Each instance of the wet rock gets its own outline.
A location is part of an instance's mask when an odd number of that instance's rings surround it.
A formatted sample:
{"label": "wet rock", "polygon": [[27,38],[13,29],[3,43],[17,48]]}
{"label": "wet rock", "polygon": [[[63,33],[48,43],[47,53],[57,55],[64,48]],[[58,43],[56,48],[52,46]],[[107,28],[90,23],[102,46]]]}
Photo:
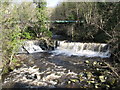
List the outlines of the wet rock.
{"label": "wet rock", "polygon": [[79,81],[80,80],[76,78],[73,78],[69,80],[74,83],[78,83]]}
{"label": "wet rock", "polygon": [[93,65],[94,67],[97,63],[95,60],[93,63]]}
{"label": "wet rock", "polygon": [[108,79],[104,76],[99,76],[100,81],[102,82],[106,82],[106,79]]}
{"label": "wet rock", "polygon": [[101,67],[102,66],[106,66],[106,64],[102,62],[100,62]]}
{"label": "wet rock", "polygon": [[37,75],[37,79],[40,80],[41,78],[41,77],[38,73]]}
{"label": "wet rock", "polygon": [[87,81],[89,85],[90,84],[94,84],[96,82],[93,80],[89,81]]}
{"label": "wet rock", "polygon": [[98,82],[96,85],[95,83],[95,88],[99,88],[100,86],[100,84]]}
{"label": "wet rock", "polygon": [[80,77],[84,76],[84,73],[82,72],[80,73],[78,73],[80,74],[76,76]]}
{"label": "wet rock", "polygon": [[86,72],[87,76],[88,80],[89,79],[93,76],[91,72]]}
{"label": "wet rock", "polygon": [[87,64],[91,63],[87,60],[84,62]]}
{"label": "wet rock", "polygon": [[96,70],[92,73],[96,76],[98,76],[102,75],[100,71]]}
{"label": "wet rock", "polygon": [[[60,57],[62,56],[54,56],[51,58],[47,58],[46,53],[45,53],[44,57],[43,55],[41,60],[41,56],[39,52],[37,55],[35,54],[34,53],[35,60],[31,57],[32,59],[29,59],[29,62],[27,63],[26,61],[26,65],[23,64],[23,66],[21,68],[17,69],[10,73],[11,74],[7,77],[8,79],[6,79],[6,85],[12,82],[9,80],[14,79],[12,80],[16,83],[18,82],[30,84],[29,85],[27,88],[33,88],[31,87],[29,86],[32,85],[36,88],[44,87],[53,88],[59,87],[63,88],[67,87],[68,88],[93,88],[91,89],[98,88],[106,88],[110,86],[110,87],[115,85],[116,81],[113,80],[113,84],[111,83],[110,85],[111,80],[112,79],[107,78],[106,80],[105,78],[107,74],[107,77],[112,76],[111,72],[109,70],[103,69],[96,67],[97,65],[101,65],[100,63],[98,64],[92,65],[93,63],[89,59],[85,59],[84,61],[80,60],[80,58],[76,60],[76,58],[77,57],[67,57],[66,62],[70,62],[71,63],[70,65],[66,66],[62,65],[59,65],[59,59],[62,61],[63,58],[64,60],[63,55],[61,59]],[[83,69],[77,67],[77,65],[73,63],[79,63],[79,61],[83,63],[82,64]],[[33,60],[36,62],[32,65],[27,64]],[[51,59],[54,57],[58,57],[57,58],[53,58],[57,61],[55,62]],[[68,68],[72,66],[69,66],[71,65],[75,66],[72,68]],[[89,62],[85,63],[83,62],[86,61],[88,60]],[[87,63],[89,64],[89,66],[86,66]],[[77,72],[76,71],[76,70],[81,70]],[[65,59],[64,61],[61,63],[64,63]],[[97,63],[99,62],[97,61],[95,62]],[[39,55],[40,56],[36,57],[38,55]],[[28,55],[30,56],[32,56],[32,55]],[[90,69],[89,67],[91,65]],[[74,58],[75,60],[73,60]],[[96,61],[92,61],[94,62]],[[85,68],[84,66],[85,64]],[[97,71],[97,75],[96,73]],[[12,78],[10,79],[8,78]],[[108,82],[109,80],[110,82]],[[73,59],[70,59],[71,58]],[[35,64],[37,65],[34,65]],[[79,64],[78,65],[79,67]],[[79,69],[76,69],[77,68]],[[83,70],[84,69],[86,70]],[[105,80],[107,81],[104,81]]]}
{"label": "wet rock", "polygon": [[110,85],[114,85],[116,83],[116,79],[114,78],[109,77],[106,81],[106,83]]}
{"label": "wet rock", "polygon": [[37,79],[37,75],[35,73],[34,78]]}

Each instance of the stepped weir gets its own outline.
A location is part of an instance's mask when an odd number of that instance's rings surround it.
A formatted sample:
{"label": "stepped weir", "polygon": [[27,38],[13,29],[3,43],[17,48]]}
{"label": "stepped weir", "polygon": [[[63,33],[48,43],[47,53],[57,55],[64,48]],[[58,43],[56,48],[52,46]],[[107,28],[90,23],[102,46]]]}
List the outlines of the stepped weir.
{"label": "stepped weir", "polygon": [[58,44],[57,48],[53,51],[53,53],[58,54],[63,54],[71,56],[72,55],[82,56],[93,57],[110,57],[110,49],[109,45],[105,44],[97,43],[84,43],[76,42],[72,42],[58,41],[57,46]]}
{"label": "stepped weir", "polygon": [[[110,55],[110,49],[109,45],[102,43],[88,43],[74,42],[58,41],[56,41],[55,45],[52,46],[54,46],[54,50],[51,51],[47,50],[47,52],[51,52],[56,55],[57,55],[61,54],[70,56],[73,55],[80,56],[93,57],[97,57],[106,58],[110,57],[111,53]],[[28,51],[26,52],[31,53],[43,52],[46,50],[42,50],[41,45],[38,44],[41,44],[37,41],[25,41],[23,46],[20,50],[21,54],[23,51]]]}

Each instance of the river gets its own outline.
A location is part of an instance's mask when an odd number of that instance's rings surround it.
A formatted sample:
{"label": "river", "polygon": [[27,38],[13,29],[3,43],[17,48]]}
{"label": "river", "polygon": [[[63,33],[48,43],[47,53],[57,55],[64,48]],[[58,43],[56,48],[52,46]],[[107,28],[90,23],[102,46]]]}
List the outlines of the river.
{"label": "river", "polygon": [[[19,68],[17,68],[9,73],[5,78],[2,85],[4,89],[5,88],[12,88],[10,89],[19,88],[64,88],[96,88],[103,87],[103,85],[106,85],[105,88],[109,88],[112,87],[108,84],[105,84],[106,80],[108,80],[112,77],[116,77],[110,73],[112,71],[107,68],[101,68],[101,66],[106,67],[107,67],[104,63],[103,59],[108,58],[109,55],[105,53],[109,51],[108,50],[108,47],[106,50],[105,46],[107,45],[103,44],[95,44],[97,49],[98,46],[100,52],[98,56],[98,51],[93,53],[91,50],[92,49],[93,51],[93,44],[90,44],[87,46],[84,44],[88,51],[86,51],[87,53],[84,52],[81,56],[77,54],[81,54],[76,51],[78,53],[74,54],[73,54],[75,51],[77,46],[74,44],[63,42],[59,42],[59,47],[52,51],[44,51],[39,48],[38,47],[38,45],[34,47],[40,49],[41,50],[37,50],[42,52],[34,52],[32,51],[36,49],[32,49],[32,50],[28,48],[26,49],[32,53],[28,54],[18,54],[17,57],[19,57],[23,63],[21,67]],[[32,48],[35,46],[30,44],[30,48]],[[102,51],[100,51],[104,49],[107,51]],[[110,76],[103,76],[106,74]],[[64,50],[68,49],[68,51],[67,52]],[[103,57],[103,55],[107,55],[105,56]],[[81,44],[82,43],[78,44],[81,45]],[[87,54],[90,53],[90,55]],[[100,53],[103,52],[104,52],[104,53]],[[71,51],[71,55],[70,53]]]}

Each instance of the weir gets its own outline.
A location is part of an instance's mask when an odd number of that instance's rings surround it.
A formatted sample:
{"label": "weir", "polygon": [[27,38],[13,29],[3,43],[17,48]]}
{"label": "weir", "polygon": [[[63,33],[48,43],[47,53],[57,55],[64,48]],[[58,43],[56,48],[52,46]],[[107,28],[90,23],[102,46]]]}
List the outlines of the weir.
{"label": "weir", "polygon": [[[97,57],[106,58],[110,57],[111,53],[110,55],[110,49],[109,45],[101,43],[86,43],[74,42],[58,41],[52,46],[54,46],[54,50],[51,51],[47,50],[47,52],[52,52],[54,56],[55,55],[61,55],[59,54],[70,56],[74,55],[79,56],[93,57]],[[26,51],[29,53],[33,53],[42,52],[45,50],[42,50],[42,48],[39,42],[40,41],[25,41],[23,47],[22,46],[19,52],[20,54],[20,52],[22,53]]]}
{"label": "weir", "polygon": [[40,45],[36,43],[39,41],[34,41],[30,40],[32,41],[27,41],[23,42],[23,44],[20,48],[18,53],[32,53],[43,52],[42,48],[39,46]]}
{"label": "weir", "polygon": [[70,56],[73,55],[81,56],[94,57],[98,57],[105,58],[110,57],[110,49],[109,45],[105,44],[97,43],[84,43],[76,42],[72,42],[58,41],[58,43],[56,44],[58,44],[57,48],[53,51],[52,50],[53,53],[59,55],[57,54],[62,54]]}

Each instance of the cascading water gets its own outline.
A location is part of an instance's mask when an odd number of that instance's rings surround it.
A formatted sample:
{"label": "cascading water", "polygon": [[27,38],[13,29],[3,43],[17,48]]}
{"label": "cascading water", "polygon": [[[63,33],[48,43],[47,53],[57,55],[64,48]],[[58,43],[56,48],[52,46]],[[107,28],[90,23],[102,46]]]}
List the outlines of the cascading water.
{"label": "cascading water", "polygon": [[[52,53],[56,55],[60,54],[69,55],[67,56],[75,55],[80,56],[93,57],[97,57],[106,58],[110,57],[111,53],[110,55],[109,45],[105,44],[97,43],[87,43],[73,42],[57,41],[57,43],[54,43],[58,45],[54,45],[55,50],[52,51]],[[19,52],[21,52],[21,53],[25,51],[29,52],[27,53],[32,53],[43,52],[42,48],[40,46],[38,41],[25,41],[23,46]]]}
{"label": "cascading water", "polygon": [[[45,45],[41,45],[40,41],[25,41],[21,49],[21,50],[26,51],[29,53],[34,53],[36,54],[19,54],[15,56],[19,58],[24,62],[21,67],[14,70],[7,76],[2,84],[2,87],[7,88],[32,88],[44,88],[42,87],[53,88],[62,87],[62,88],[66,87],[70,88],[71,87],[79,88],[84,86],[85,87],[91,85],[88,81],[95,79],[95,84],[98,83],[99,78],[94,71],[96,67],[97,66],[97,72],[99,67],[93,63],[98,63],[98,64],[106,67],[106,66],[99,57],[105,58],[110,56],[109,46],[107,44],[93,43],[87,43],[73,42],[69,42],[61,41],[55,42],[54,46],[55,50],[49,51],[47,49],[45,53],[42,49],[43,48],[41,47]],[[74,57],[67,57],[72,55],[83,56],[92,57],[96,57],[94,58]],[[99,70],[105,71],[104,73],[106,73],[106,69],[104,69],[104,70],[100,68]],[[88,75],[90,75],[90,77],[96,77],[94,78],[89,78]],[[86,60],[90,63],[88,64],[87,62],[86,64]],[[43,52],[41,53],[35,53],[36,52]],[[59,54],[64,54],[62,55],[57,55]],[[108,73],[107,76],[108,78]]]}
{"label": "cascading water", "polygon": [[95,43],[86,43],[72,42],[58,41],[58,47],[53,51],[52,52],[57,55],[60,54],[64,54],[69,56],[74,55],[81,56],[94,57],[98,57],[105,58],[110,57],[110,55],[109,46],[107,44]]}
{"label": "cascading water", "polygon": [[43,52],[43,50],[41,48],[38,44],[35,44],[35,41],[25,41],[23,47],[21,47],[18,53],[24,53],[26,50],[28,53],[32,53]]}

